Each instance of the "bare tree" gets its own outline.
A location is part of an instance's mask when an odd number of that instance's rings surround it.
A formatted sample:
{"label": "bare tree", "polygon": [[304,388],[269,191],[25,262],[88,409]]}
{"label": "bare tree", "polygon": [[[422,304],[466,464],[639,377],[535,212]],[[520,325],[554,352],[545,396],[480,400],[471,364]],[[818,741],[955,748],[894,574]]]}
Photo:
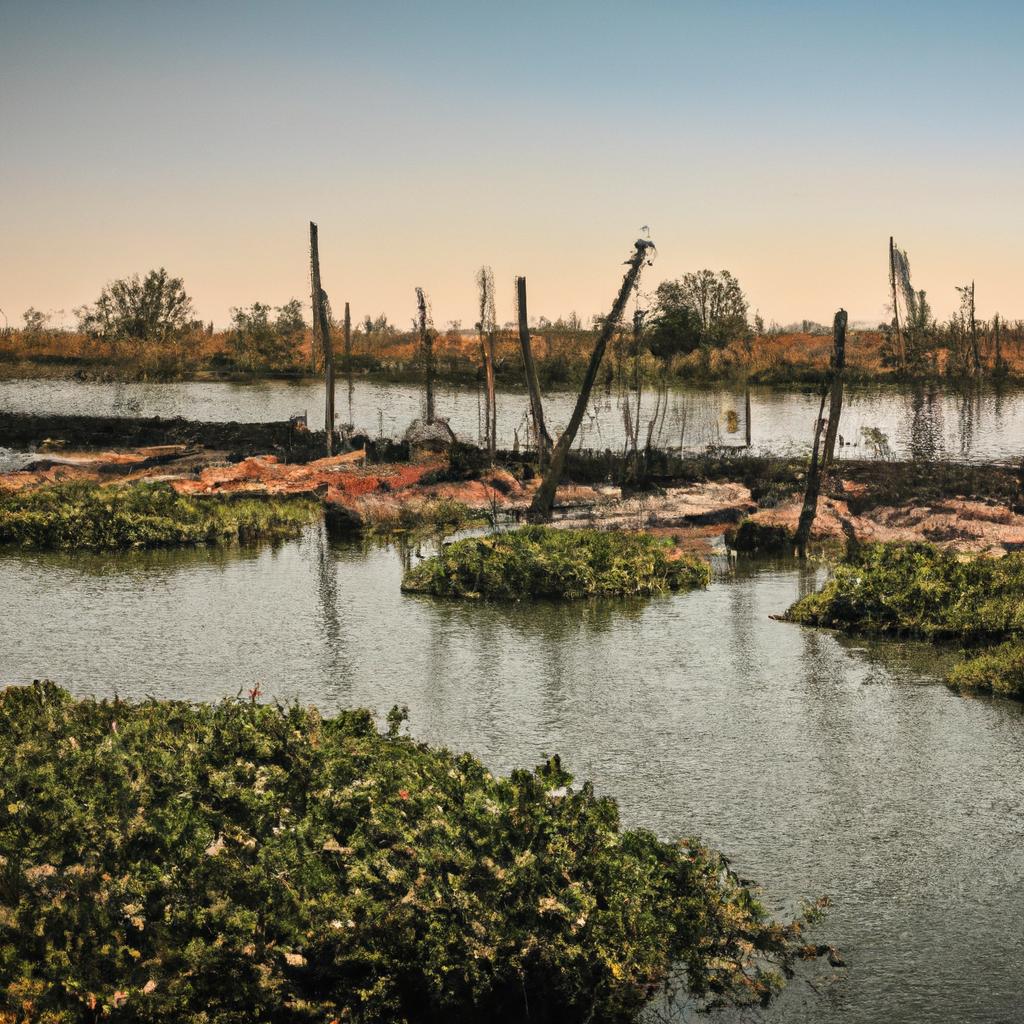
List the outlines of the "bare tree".
{"label": "bare tree", "polygon": [[569,452],[584,417],[608,342],[620,323],[627,301],[637,285],[644,265],[649,263],[649,255],[654,246],[651,241],[640,239],[635,242],[633,255],[627,261],[628,268],[610,312],[602,323],[572,415],[554,447],[550,462],[528,511],[532,518],[546,520],[551,519],[556,489],[564,471]]}
{"label": "bare tree", "polygon": [[496,322],[493,273],[490,267],[484,266],[478,271],[477,278],[479,297],[480,319],[478,325],[482,360],[484,365],[486,381],[485,438],[489,456],[493,462],[496,454],[496,408],[495,385],[495,340]]}
{"label": "bare tree", "polygon": [[538,375],[533,355],[528,323],[526,278],[521,276],[516,279],[519,336],[524,365],[524,372],[529,394],[534,434],[536,439],[539,465],[543,472],[552,443],[544,421],[543,407]]}
{"label": "bare tree", "polygon": [[435,420],[433,380],[434,375],[433,344],[433,332],[429,324],[426,297],[422,288],[416,287],[418,315],[417,321],[421,354],[423,360],[425,377],[426,422],[431,425]]}
{"label": "bare tree", "polygon": [[330,318],[327,293],[322,288],[321,281],[318,246],[318,228],[314,222],[310,222],[310,249],[314,348],[318,342],[323,355],[326,391],[325,413],[326,454],[330,456],[333,452],[335,409],[335,391],[334,368],[330,329]]}
{"label": "bare tree", "polygon": [[[820,404],[815,426],[810,466],[808,470],[804,500],[794,538],[794,543],[799,558],[806,559],[806,549],[813,523],[816,517],[821,481],[831,457],[827,437],[831,436],[833,446],[838,430],[842,401],[842,376],[845,363],[845,342],[847,323],[847,312],[841,309],[835,314],[833,328],[833,351],[831,371],[823,386]],[[824,409],[831,391],[833,397],[827,427],[826,441],[823,452],[821,448],[822,433],[825,426]]]}

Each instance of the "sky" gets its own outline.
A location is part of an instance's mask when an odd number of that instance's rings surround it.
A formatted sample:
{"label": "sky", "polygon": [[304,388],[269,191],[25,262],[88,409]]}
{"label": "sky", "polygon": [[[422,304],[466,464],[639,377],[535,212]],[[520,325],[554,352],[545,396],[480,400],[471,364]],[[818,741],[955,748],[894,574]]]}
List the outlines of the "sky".
{"label": "sky", "polygon": [[979,316],[1024,317],[1024,61],[1024,4],[1005,2],[745,2],[738,0],[486,2],[201,2],[0,0],[0,306],[13,325],[33,305],[66,322],[110,280],[161,265],[183,279],[200,317],[226,326],[230,307],[308,297],[308,221],[318,222],[323,282],[335,309],[350,300],[354,317],[382,312],[403,327],[415,316],[415,286],[426,289],[437,326],[476,321],[475,271],[484,263],[494,267],[499,321],[513,318],[513,275],[527,275],[531,314],[589,316],[610,306],[632,243],[647,225],[659,254],[642,287],[704,267],[731,270],[765,321],[830,320],[841,305],[856,322],[887,318],[887,247],[890,234],[908,251],[915,283],[944,317],[957,305],[956,285],[975,279]]}

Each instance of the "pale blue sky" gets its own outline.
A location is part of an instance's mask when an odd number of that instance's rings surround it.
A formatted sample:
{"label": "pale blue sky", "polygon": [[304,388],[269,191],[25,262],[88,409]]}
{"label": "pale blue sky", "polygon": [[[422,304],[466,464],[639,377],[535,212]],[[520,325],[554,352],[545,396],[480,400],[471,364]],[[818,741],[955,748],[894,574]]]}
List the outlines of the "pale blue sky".
{"label": "pale blue sky", "polygon": [[955,285],[976,277],[980,312],[1023,317],[1021,237],[1024,233],[1022,113],[1024,6],[1010,3],[453,3],[56,3],[0,1],[0,304],[13,321],[26,306],[67,309],[94,298],[105,280],[161,264],[183,276],[202,316],[225,324],[230,306],[307,295],[306,224],[319,221],[325,284],[335,304],[350,298],[355,314],[384,311],[403,324],[414,313],[414,285],[427,288],[437,322],[474,319],[474,271],[484,261],[494,266],[501,319],[511,316],[511,277],[527,274],[533,313],[599,312],[616,289],[620,262],[644,223],[660,249],[649,283],[705,266],[730,268],[767,320],[821,319],[843,304],[857,320],[884,316],[888,234],[909,250],[916,282],[944,315],[956,304]]}

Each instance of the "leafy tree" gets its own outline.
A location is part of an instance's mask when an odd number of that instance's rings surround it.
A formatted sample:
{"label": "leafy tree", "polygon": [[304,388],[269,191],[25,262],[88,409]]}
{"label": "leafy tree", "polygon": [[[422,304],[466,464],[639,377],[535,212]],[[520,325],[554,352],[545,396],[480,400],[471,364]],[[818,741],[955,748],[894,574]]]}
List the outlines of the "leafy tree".
{"label": "leafy tree", "polygon": [[49,315],[42,312],[33,307],[29,307],[23,314],[23,318],[25,323],[24,332],[29,335],[34,336],[41,334],[46,327],[50,319]]}
{"label": "leafy tree", "polygon": [[108,340],[128,340],[166,342],[182,335],[190,326],[193,313],[191,300],[185,291],[181,278],[170,277],[164,268],[150,271],[142,280],[137,274],[113,282],[107,285],[94,305],[80,307],[75,310],[81,330],[91,336]]}
{"label": "leafy tree", "polygon": [[257,302],[247,308],[235,307],[231,311],[233,329],[229,338],[235,361],[241,367],[252,370],[280,370],[292,368],[297,363],[298,349],[306,326],[302,313],[302,306],[299,300],[293,299],[276,309],[276,319],[270,320],[270,305]]}
{"label": "leafy tree", "polygon": [[715,272],[705,269],[695,273],[687,273],[681,278],[663,282],[657,287],[655,316],[648,335],[651,351],[663,359],[679,353],[689,353],[701,347],[721,347],[744,336],[748,330],[747,317],[748,303],[736,278],[728,271]]}

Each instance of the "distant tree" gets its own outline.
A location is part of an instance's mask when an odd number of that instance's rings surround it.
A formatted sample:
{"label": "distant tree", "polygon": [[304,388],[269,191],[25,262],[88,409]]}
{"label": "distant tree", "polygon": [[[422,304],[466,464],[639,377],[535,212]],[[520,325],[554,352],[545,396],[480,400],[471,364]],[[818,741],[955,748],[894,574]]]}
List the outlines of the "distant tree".
{"label": "distant tree", "polygon": [[692,352],[698,348],[721,347],[746,335],[749,329],[747,322],[748,303],[736,278],[729,271],[716,272],[707,269],[694,273],[687,273],[681,278],[663,282],[657,287],[654,315],[648,334],[648,341],[652,352],[662,359],[676,354]]}
{"label": "distant tree", "polygon": [[185,333],[192,324],[192,304],[180,278],[170,277],[164,268],[150,271],[142,280],[137,274],[108,284],[94,305],[80,307],[75,310],[80,329],[91,336],[108,340],[126,339],[142,341],[166,342]]}
{"label": "distant tree", "polygon": [[24,332],[29,335],[33,336],[37,336],[42,333],[48,324],[50,316],[38,310],[33,307],[29,307],[23,314],[23,318],[25,323]]}
{"label": "distant tree", "polygon": [[300,300],[294,299],[276,309],[277,317],[271,322],[269,305],[257,302],[246,308],[235,307],[231,310],[232,326],[230,341],[235,363],[248,370],[286,370],[294,368],[298,361],[298,349],[306,326],[302,313]]}

